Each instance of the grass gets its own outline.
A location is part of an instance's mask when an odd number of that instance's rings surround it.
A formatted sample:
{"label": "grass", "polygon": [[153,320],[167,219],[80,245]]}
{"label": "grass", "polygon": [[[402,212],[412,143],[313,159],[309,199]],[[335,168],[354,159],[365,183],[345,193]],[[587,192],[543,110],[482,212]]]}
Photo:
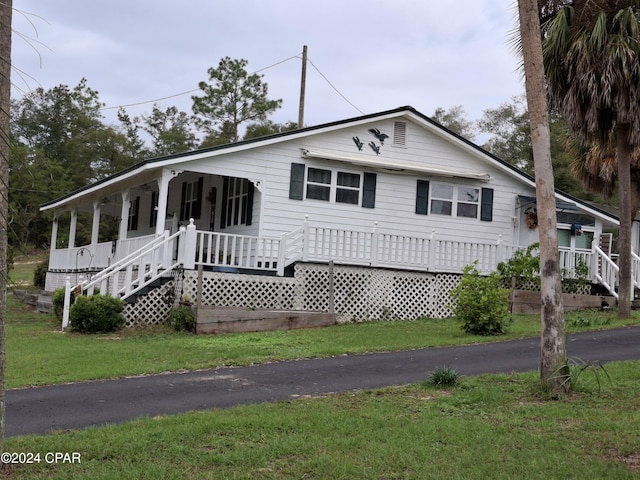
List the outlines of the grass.
{"label": "grass", "polygon": [[[242,479],[497,478],[640,478],[640,413],[640,361],[606,364],[607,381],[602,381],[587,370],[580,375],[577,391],[559,401],[545,398],[539,390],[537,373],[458,378],[457,386],[442,389],[426,381],[399,388],[344,393],[328,396],[163,417],[145,418],[119,425],[6,439],[4,451],[41,453],[40,464],[14,465],[3,471],[11,479],[56,478]],[[175,370],[246,364],[276,360],[504,340],[540,335],[539,316],[516,316],[505,337],[474,337],[463,334],[454,321],[426,319],[408,322],[375,322],[337,326],[324,329],[209,336],[193,336],[163,328],[123,331],[109,335],[62,334],[50,315],[37,314],[10,296],[8,300],[7,350],[7,384],[8,388]],[[635,313],[631,322],[619,322],[615,312],[583,312],[566,315],[570,332],[639,323]],[[81,464],[46,463],[46,452],[79,453]]]}
{"label": "grass", "polygon": [[[190,370],[295,359],[420,348],[496,341],[540,336],[539,317],[520,315],[515,317],[507,335],[496,337],[478,337],[464,334],[452,319],[424,319],[402,322],[373,322],[341,325],[319,329],[199,336],[175,332],[168,327],[123,330],[114,334],[92,335],[61,333],[52,316],[34,312],[10,295],[8,300],[7,351],[6,387],[13,388],[183,370]],[[607,317],[609,327],[638,323],[640,317],[635,312],[632,321],[620,322],[614,312],[597,312],[600,316]],[[570,331],[581,331],[600,327],[590,326],[571,327]]]}
{"label": "grass", "polygon": [[611,384],[598,396],[586,391],[574,393],[562,401],[547,401],[531,386],[536,383],[536,374],[492,375],[466,378],[456,387],[442,391],[423,382],[399,388],[344,393],[322,397],[157,418],[143,418],[126,424],[39,436],[19,437],[5,441],[5,451],[30,452],[78,452],[81,464],[37,464],[12,467],[10,478],[173,479],[281,479],[462,478],[467,479],[518,478],[537,479],[560,478],[596,478],[619,479],[640,478],[638,435],[640,428],[640,361],[610,364]]}

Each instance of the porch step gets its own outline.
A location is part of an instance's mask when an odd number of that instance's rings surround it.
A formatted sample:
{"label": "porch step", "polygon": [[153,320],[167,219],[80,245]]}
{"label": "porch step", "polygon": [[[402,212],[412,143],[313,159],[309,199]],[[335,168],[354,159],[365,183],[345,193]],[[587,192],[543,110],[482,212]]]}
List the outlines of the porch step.
{"label": "porch step", "polygon": [[31,292],[23,290],[14,290],[14,296],[29,305],[35,307],[38,312],[43,313],[53,313],[52,292],[41,291],[39,292]]}
{"label": "porch step", "polygon": [[231,333],[313,328],[336,325],[336,313],[301,311],[267,310],[255,310],[247,308],[237,307],[204,306],[199,308],[193,307],[196,319],[196,334],[208,334]]}
{"label": "porch step", "polygon": [[157,288],[162,286],[172,279],[174,277],[160,277],[146,285],[136,293],[123,298],[123,301],[128,304],[135,304],[139,297],[147,295],[151,291]]}

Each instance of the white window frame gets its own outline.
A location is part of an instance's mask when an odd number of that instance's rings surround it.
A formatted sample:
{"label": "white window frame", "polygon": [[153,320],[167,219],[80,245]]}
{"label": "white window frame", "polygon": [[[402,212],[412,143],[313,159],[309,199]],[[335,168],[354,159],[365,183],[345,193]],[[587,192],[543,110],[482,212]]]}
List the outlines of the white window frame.
{"label": "white window frame", "polygon": [[[312,200],[324,202],[328,202],[332,204],[340,204],[357,206],[361,206],[362,202],[364,182],[364,176],[362,172],[357,172],[340,169],[332,169],[309,166],[306,170],[305,175],[304,195],[305,200]],[[308,196],[308,185],[328,188],[329,194],[327,199],[321,199]],[[314,182],[309,180],[311,170],[316,170],[329,172],[330,178],[329,183]],[[354,187],[349,185],[338,185],[340,175],[353,175],[358,177],[358,186]],[[338,200],[338,191],[351,192],[357,192],[357,203]]]}
{"label": "white window frame", "polygon": [[226,225],[224,226],[228,227],[246,224],[246,212],[249,195],[249,191],[248,180],[246,179],[235,177],[229,177],[226,208],[227,208]]}
{"label": "white window frame", "polygon": [[[475,219],[480,219],[482,188],[476,187],[464,184],[455,184],[440,182],[431,182],[429,205],[429,213],[434,215],[449,216],[449,217]],[[448,203],[452,206],[450,214],[434,211],[433,206],[433,201]],[[475,216],[465,215],[461,215],[459,205],[470,205],[475,206]],[[470,201],[467,199],[461,199],[460,196],[465,190],[473,190],[477,192],[477,197],[476,201]],[[451,191],[451,196],[438,196],[434,194],[438,189],[438,187],[443,187]]]}
{"label": "white window frame", "polygon": [[198,186],[199,180],[194,181],[186,183],[185,203],[184,208],[185,215],[184,216],[187,220],[193,217],[193,210],[194,206],[198,201]]}

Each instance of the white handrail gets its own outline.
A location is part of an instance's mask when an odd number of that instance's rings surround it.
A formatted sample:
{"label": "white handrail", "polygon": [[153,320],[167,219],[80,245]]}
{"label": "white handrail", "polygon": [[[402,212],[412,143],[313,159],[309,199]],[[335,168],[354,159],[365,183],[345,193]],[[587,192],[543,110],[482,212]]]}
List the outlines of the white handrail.
{"label": "white handrail", "polygon": [[[178,266],[180,262],[172,262],[171,257],[174,245],[183,234],[186,230],[182,229],[170,236],[165,235],[155,238],[146,245],[133,252],[101,272],[88,282],[77,285],[73,289],[80,289],[88,295],[92,295],[96,287],[100,286],[100,293],[110,293],[114,296],[128,297],[164,274]],[[121,274],[125,275],[124,280],[120,279]],[[111,288],[108,287],[111,281]]]}
{"label": "white handrail", "polygon": [[594,250],[596,253],[598,260],[598,270],[595,275],[596,278],[617,300],[618,294],[615,289],[619,272],[619,267],[613,260],[606,255],[604,251],[594,244]]}

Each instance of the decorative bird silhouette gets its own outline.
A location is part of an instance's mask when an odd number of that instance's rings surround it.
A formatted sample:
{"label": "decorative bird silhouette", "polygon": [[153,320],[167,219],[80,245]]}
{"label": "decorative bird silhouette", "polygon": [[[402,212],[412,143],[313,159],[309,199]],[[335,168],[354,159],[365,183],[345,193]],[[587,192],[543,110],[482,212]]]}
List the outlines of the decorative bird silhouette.
{"label": "decorative bird silhouette", "polygon": [[373,135],[380,141],[381,145],[384,145],[385,138],[386,139],[390,137],[386,134],[382,133],[379,129],[375,128],[374,128],[367,130]]}
{"label": "decorative bird silhouette", "polygon": [[362,151],[362,148],[364,144],[360,141],[359,137],[355,136],[354,138],[353,136],[353,140],[357,147],[359,151]]}
{"label": "decorative bird silhouette", "polygon": [[374,152],[378,155],[380,154],[380,146],[377,145],[372,141],[368,144]]}

